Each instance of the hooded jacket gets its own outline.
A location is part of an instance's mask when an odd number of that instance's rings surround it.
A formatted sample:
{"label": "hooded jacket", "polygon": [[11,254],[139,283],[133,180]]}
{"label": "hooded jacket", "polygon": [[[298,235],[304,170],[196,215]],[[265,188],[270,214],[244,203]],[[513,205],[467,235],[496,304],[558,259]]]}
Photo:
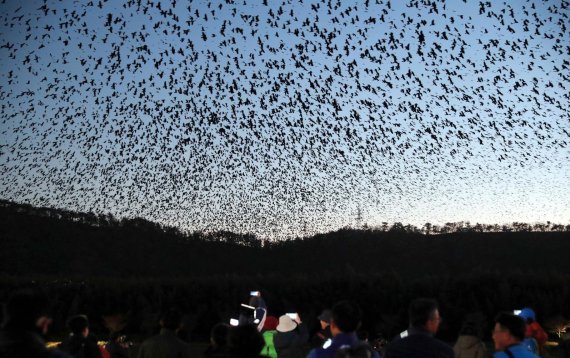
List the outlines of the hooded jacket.
{"label": "hooded jacket", "polygon": [[454,350],[455,358],[482,358],[487,357],[486,348],[485,346],[478,337],[470,335],[461,335],[458,339],[453,349]]}

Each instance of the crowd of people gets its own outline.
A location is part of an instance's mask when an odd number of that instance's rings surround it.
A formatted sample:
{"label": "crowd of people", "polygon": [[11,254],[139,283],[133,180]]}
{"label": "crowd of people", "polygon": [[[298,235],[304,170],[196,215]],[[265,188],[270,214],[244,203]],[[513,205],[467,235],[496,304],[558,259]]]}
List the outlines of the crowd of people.
{"label": "crowd of people", "polygon": [[[202,356],[209,358],[245,358],[258,357],[281,358],[381,358],[403,358],[407,357],[438,358],[528,358],[544,356],[544,349],[548,336],[537,321],[535,312],[529,308],[518,311],[500,313],[496,316],[492,337],[494,344],[494,352],[488,350],[481,339],[482,327],[475,319],[466,318],[454,347],[435,338],[442,321],[438,304],[434,299],[418,298],[410,303],[408,311],[409,327],[386,344],[376,344],[369,342],[367,336],[359,332],[362,316],[360,308],[350,301],[340,301],[330,309],[325,309],[318,317],[320,327],[311,338],[308,329],[298,313],[292,312],[277,317],[270,315],[266,305],[258,291],[252,291],[248,304],[243,304],[239,319],[217,324],[212,328],[209,345]],[[44,338],[51,323],[49,312],[49,301],[46,295],[32,289],[15,292],[5,305],[4,315],[5,321],[0,332],[0,358],[33,358],[37,357],[64,358],[180,358],[197,356],[179,334],[182,322],[182,314],[176,309],[166,310],[160,317],[160,333],[144,341],[135,349],[121,336],[113,333],[106,345],[99,345],[90,332],[88,318],[81,314],[70,318],[67,323],[69,334],[56,349],[47,348]],[[569,356],[568,347],[562,347],[561,356]]]}

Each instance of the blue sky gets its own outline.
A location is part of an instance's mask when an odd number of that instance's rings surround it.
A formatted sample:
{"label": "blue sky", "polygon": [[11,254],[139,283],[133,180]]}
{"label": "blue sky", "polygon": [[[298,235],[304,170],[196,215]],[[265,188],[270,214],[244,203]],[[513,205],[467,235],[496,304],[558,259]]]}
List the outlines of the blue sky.
{"label": "blue sky", "polygon": [[1,4],[0,57],[0,189],[3,198],[33,204],[146,218],[190,230],[228,229],[278,238],[354,225],[358,207],[369,226],[398,221],[415,224],[463,221],[490,223],[550,221],[564,223],[570,222],[569,115],[570,75],[569,5],[567,1],[481,2],[477,1],[387,2],[268,1],[158,2],[56,2],[27,6],[8,0]]}

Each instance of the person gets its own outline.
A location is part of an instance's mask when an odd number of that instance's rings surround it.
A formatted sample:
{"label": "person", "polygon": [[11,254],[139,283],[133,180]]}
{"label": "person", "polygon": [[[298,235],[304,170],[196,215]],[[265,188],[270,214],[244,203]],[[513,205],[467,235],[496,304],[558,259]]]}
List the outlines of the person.
{"label": "person", "polygon": [[330,331],[330,322],[332,315],[332,311],[326,308],[317,318],[320,324],[320,328],[315,334],[311,340],[311,348],[317,348],[322,347],[325,342],[332,338],[332,335]]}
{"label": "person", "polygon": [[438,330],[441,322],[441,318],[438,305],[434,299],[419,298],[412,301],[409,306],[409,329],[394,340],[386,348],[385,357],[392,358],[419,357],[428,358],[432,357],[445,358],[454,358],[454,353],[452,348],[434,337]]}
{"label": "person", "polygon": [[[337,354],[341,354],[340,349],[351,348],[351,353],[360,352],[360,346],[367,346],[367,344],[358,340],[356,332],[360,326],[361,320],[361,312],[358,306],[348,301],[341,301],[334,305],[332,311],[332,315],[330,323],[330,327],[332,338],[319,348],[312,349],[306,358],[334,358]],[[372,358],[381,358],[377,352],[372,351]]]}
{"label": "person", "polygon": [[6,304],[4,312],[6,319],[5,323],[0,331],[0,358],[71,358],[65,353],[58,350],[49,350],[46,346],[43,336],[47,334],[51,321],[48,313],[49,309],[49,302],[47,297],[43,292],[33,289],[27,289],[13,293]]}
{"label": "person", "polygon": [[523,340],[523,344],[526,345],[529,350],[538,355],[542,355],[544,352],[544,347],[548,339],[548,335],[536,320],[536,315],[533,309],[527,307],[522,309],[518,315],[524,319],[526,325],[525,332],[525,339]]}
{"label": "person", "polygon": [[255,324],[259,332],[262,331],[267,314],[267,306],[264,300],[261,295],[261,291],[251,291],[249,300],[247,306],[253,307],[253,310],[245,309],[240,312],[239,321],[239,325],[251,324]]}
{"label": "person", "polygon": [[267,316],[264,325],[262,332],[263,337],[265,342],[265,345],[262,351],[262,355],[271,358],[277,358],[277,352],[275,348],[274,341],[274,336],[277,332],[276,328],[277,328],[279,322],[277,318],[273,316]]}
{"label": "person", "polygon": [[217,323],[212,329],[210,333],[210,343],[208,347],[204,353],[204,357],[209,358],[219,358],[226,357],[228,354],[227,339],[230,328],[230,325],[223,323]]}
{"label": "person", "polygon": [[273,336],[273,341],[278,358],[299,358],[304,357],[303,346],[308,340],[309,336],[307,328],[302,322],[299,315],[295,313],[293,318],[287,314],[279,317],[279,323],[276,328],[277,333]]}
{"label": "person", "polygon": [[133,344],[127,337],[127,336],[120,331],[116,332],[110,333],[110,339],[105,346],[105,350],[109,353],[110,358],[128,358],[130,355],[130,350]]}
{"label": "person", "polygon": [[190,347],[176,336],[176,330],[181,326],[181,316],[180,312],[174,309],[170,309],[163,313],[160,320],[161,329],[159,334],[144,341],[140,347],[138,354],[138,358],[177,358],[190,357]]}
{"label": "person", "polygon": [[64,341],[61,346],[61,350],[68,353],[75,358],[102,358],[102,355],[95,339],[90,334],[88,318],[84,315],[77,315],[72,317],[68,320],[67,324],[70,334]]}
{"label": "person", "polygon": [[522,343],[525,337],[525,331],[526,329],[524,320],[520,317],[511,313],[506,312],[504,313],[500,313],[495,319],[495,326],[492,335],[496,351],[493,357],[496,358],[536,358],[538,356],[528,350]]}
{"label": "person", "polygon": [[457,341],[453,348],[455,356],[455,358],[483,358],[487,357],[485,345],[481,340],[481,330],[477,322],[467,319],[463,324]]}
{"label": "person", "polygon": [[264,357],[260,354],[265,343],[261,334],[258,330],[257,325],[251,323],[249,324],[240,325],[233,327],[231,327],[228,336],[228,345],[229,357],[236,358],[249,358]]}

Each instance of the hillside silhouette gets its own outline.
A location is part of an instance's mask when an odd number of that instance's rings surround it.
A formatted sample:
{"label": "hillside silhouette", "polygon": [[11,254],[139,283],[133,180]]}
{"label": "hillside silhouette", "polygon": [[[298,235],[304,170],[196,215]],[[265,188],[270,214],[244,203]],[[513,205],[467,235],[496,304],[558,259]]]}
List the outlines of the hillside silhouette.
{"label": "hillside silhouette", "polygon": [[425,276],[458,275],[476,272],[554,272],[561,274],[570,274],[570,232],[563,225],[539,224],[533,225],[518,223],[507,226],[479,226],[484,229],[495,227],[500,232],[487,232],[468,225],[452,223],[446,224],[457,232],[426,235],[426,231],[398,223],[385,228],[346,229],[301,239],[274,242],[259,240],[254,236],[227,232],[187,234],[140,218],[119,220],[110,215],[97,215],[90,213],[80,213],[2,201],[0,208],[0,274],[12,276],[33,275],[80,277],[177,277],[181,278],[231,274],[274,274],[365,273],[394,272],[404,278],[421,278]]}

